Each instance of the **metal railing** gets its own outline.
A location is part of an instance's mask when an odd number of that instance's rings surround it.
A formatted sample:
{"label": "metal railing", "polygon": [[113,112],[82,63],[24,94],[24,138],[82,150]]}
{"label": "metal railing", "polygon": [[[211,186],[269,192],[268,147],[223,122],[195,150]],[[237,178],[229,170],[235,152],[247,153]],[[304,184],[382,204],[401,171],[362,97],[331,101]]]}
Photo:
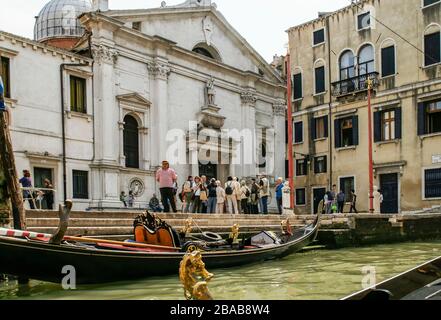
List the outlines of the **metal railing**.
{"label": "metal railing", "polygon": [[[29,204],[29,206],[31,202],[36,210],[45,210],[45,208],[43,208],[43,202],[45,201],[44,197],[46,192],[48,191],[52,191],[53,195],[53,200],[55,197],[55,193],[58,192],[54,189],[42,188],[30,188],[22,187],[21,189],[23,194],[23,198],[24,202]],[[54,210],[57,208],[50,208],[52,209],[47,209],[50,210]]]}
{"label": "metal railing", "polygon": [[360,92],[367,91],[368,87],[368,79],[372,80],[374,88],[378,86],[379,82],[378,80],[379,72],[373,72],[367,74],[361,75],[332,83],[332,92],[333,96],[338,97],[356,93]]}

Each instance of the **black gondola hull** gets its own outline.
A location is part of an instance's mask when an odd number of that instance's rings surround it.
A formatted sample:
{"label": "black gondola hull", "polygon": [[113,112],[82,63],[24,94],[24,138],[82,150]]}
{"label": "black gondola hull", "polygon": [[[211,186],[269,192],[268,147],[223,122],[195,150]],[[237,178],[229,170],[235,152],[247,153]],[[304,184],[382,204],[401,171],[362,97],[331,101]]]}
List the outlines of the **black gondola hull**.
{"label": "black gondola hull", "polygon": [[[94,284],[129,280],[167,275],[178,274],[179,265],[185,253],[167,253],[163,252],[153,253],[106,250],[65,245],[54,245],[33,241],[29,241],[11,238],[0,237],[0,273],[8,274],[56,283],[60,283],[67,274],[63,274],[63,270],[67,266],[75,267],[66,270],[75,270],[75,279],[78,284]],[[300,250],[311,243],[316,237],[318,230],[318,222],[302,236],[281,245],[265,248],[216,252],[203,252],[203,259],[208,270],[219,268],[227,268],[285,257]]]}

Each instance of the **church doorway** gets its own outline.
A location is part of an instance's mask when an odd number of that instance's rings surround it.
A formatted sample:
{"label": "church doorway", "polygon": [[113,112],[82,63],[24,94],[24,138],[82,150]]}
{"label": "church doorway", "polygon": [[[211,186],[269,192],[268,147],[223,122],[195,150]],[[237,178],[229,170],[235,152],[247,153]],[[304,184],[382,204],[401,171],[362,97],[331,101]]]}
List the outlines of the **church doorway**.
{"label": "church doorway", "polygon": [[213,178],[218,179],[217,174],[218,176],[217,168],[217,164],[207,163],[209,164],[203,164],[199,162],[199,176],[206,176],[207,178],[207,182],[208,182]]}

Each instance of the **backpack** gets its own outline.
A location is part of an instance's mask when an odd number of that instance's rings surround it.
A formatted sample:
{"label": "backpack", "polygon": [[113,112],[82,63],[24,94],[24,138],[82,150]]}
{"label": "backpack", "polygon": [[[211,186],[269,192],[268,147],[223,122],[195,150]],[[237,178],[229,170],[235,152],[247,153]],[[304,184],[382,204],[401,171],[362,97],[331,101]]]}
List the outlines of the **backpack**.
{"label": "backpack", "polygon": [[226,195],[231,195],[233,194],[233,190],[231,186],[231,181],[230,184],[228,184],[225,190]]}
{"label": "backpack", "polygon": [[248,199],[251,195],[251,193],[248,187],[246,187],[246,191],[245,195]]}

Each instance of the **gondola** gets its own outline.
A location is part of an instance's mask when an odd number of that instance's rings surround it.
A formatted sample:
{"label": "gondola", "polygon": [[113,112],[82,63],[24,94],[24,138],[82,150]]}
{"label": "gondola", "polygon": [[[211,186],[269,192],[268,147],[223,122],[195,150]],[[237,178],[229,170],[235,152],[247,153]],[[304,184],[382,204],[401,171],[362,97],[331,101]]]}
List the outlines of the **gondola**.
{"label": "gondola", "polygon": [[[66,266],[74,267],[76,284],[95,284],[122,281],[177,274],[179,269],[179,264],[186,252],[187,248],[177,251],[172,249],[168,250],[161,249],[141,249],[130,247],[102,244],[82,243],[67,241],[63,241],[59,244],[52,244],[46,241],[0,236],[0,274],[6,274],[54,283],[61,283],[66,274],[62,272]],[[265,243],[253,245],[251,238],[242,240],[242,244],[236,245],[219,246],[202,252],[203,260],[208,269],[235,267],[285,257],[302,249],[314,241],[318,232],[320,216],[317,216],[315,222],[302,228],[294,230],[287,235],[276,237],[274,233],[268,232],[262,232],[261,236]],[[268,244],[268,239],[275,241]]]}
{"label": "gondola", "polygon": [[435,259],[380,283],[373,287],[360,291],[342,299],[343,300],[368,300],[377,301],[400,300],[441,300],[441,257]]}

